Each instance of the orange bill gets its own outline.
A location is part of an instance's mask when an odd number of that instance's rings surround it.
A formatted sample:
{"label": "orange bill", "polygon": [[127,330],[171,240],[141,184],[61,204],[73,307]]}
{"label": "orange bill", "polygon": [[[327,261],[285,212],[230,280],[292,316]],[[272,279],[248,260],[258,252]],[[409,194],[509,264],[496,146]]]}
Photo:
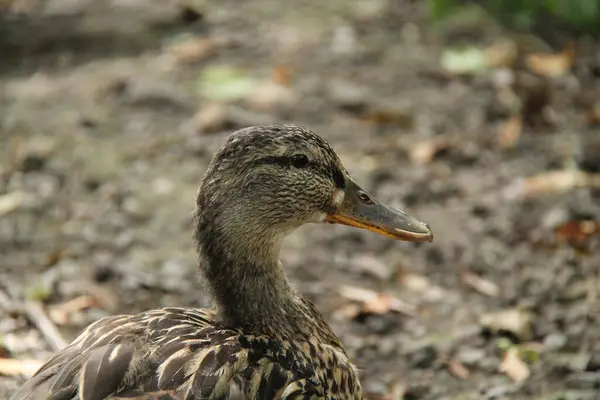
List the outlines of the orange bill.
{"label": "orange bill", "polygon": [[346,187],[344,191],[344,198],[338,210],[325,217],[327,222],[347,225],[372,231],[398,240],[417,242],[429,242],[433,241],[433,235],[428,225],[419,221],[402,211],[388,206],[379,202],[363,190],[350,179],[346,179]]}

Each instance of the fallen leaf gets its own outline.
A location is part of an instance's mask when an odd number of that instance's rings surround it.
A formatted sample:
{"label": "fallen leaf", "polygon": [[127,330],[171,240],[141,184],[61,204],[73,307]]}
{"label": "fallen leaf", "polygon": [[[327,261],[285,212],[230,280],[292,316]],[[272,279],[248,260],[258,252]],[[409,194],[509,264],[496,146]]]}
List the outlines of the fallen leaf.
{"label": "fallen leaf", "polygon": [[43,361],[33,360],[22,360],[14,359],[0,358],[0,375],[11,376],[23,375],[27,377],[30,377],[34,375],[44,363]]}
{"label": "fallen leaf", "polygon": [[401,400],[405,399],[408,391],[407,385],[400,383],[392,383],[389,387],[387,393],[366,393],[365,399],[370,400]]}
{"label": "fallen leaf", "polygon": [[66,249],[64,248],[59,248],[52,251],[46,255],[45,266],[45,268],[48,268],[54,265],[60,261],[64,257]]}
{"label": "fallen leaf", "polygon": [[536,53],[528,55],[525,60],[526,66],[532,71],[540,75],[551,77],[556,77],[564,74],[572,68],[574,62],[575,54],[573,49],[570,47],[559,53],[554,54],[544,53]]}
{"label": "fallen leaf", "polygon": [[513,334],[521,340],[529,340],[533,337],[532,324],[532,315],[530,312],[517,308],[513,308],[483,315],[480,319],[480,324],[491,332],[495,334],[501,331],[505,331]]}
{"label": "fallen leaf", "polygon": [[404,128],[411,128],[414,123],[414,116],[412,112],[408,110],[375,109],[363,114],[359,118],[361,121],[378,125],[397,125]]}
{"label": "fallen leaf", "polygon": [[227,109],[226,105],[220,102],[210,102],[202,107],[193,117],[193,124],[198,133],[207,133],[216,132],[223,128],[227,121]]}
{"label": "fallen leaf", "polygon": [[512,115],[509,119],[505,121],[500,131],[499,140],[501,147],[505,149],[512,148],[517,144],[521,136],[523,128],[523,118],[519,115]]}
{"label": "fallen leaf", "polygon": [[516,43],[509,39],[502,39],[495,42],[484,50],[484,53],[487,66],[495,68],[502,67],[509,67],[515,64],[518,56],[518,49]]}
{"label": "fallen leaf", "polygon": [[285,86],[289,86],[291,83],[291,79],[293,71],[291,67],[282,65],[274,67],[273,74],[273,82],[279,85]]}
{"label": "fallen leaf", "polygon": [[359,312],[369,314],[384,314],[392,311],[412,316],[416,316],[416,308],[412,305],[403,301],[388,293],[380,293],[370,290],[362,288],[350,286],[343,286],[339,288],[339,294],[347,299],[361,303],[363,304]]}
{"label": "fallen leaf", "polygon": [[586,113],[587,118],[586,118],[588,126],[595,126],[600,124],[600,105],[595,105],[595,106],[588,110],[587,115]]}
{"label": "fallen leaf", "polygon": [[515,382],[521,382],[527,379],[531,374],[530,370],[527,364],[519,357],[518,350],[515,348],[511,348],[504,354],[504,358],[500,366],[500,371],[504,373],[511,379]]}
{"label": "fallen leaf", "polygon": [[456,360],[450,360],[448,363],[448,371],[454,376],[462,380],[468,379],[470,375],[469,371],[463,364]]}
{"label": "fallen leaf", "polygon": [[506,188],[504,194],[509,199],[519,199],[544,195],[557,194],[565,193],[577,188],[582,188],[586,187],[593,188],[600,188],[600,173],[590,173],[572,169],[574,170],[567,170],[547,172],[524,179],[519,180]]}
{"label": "fallen leaf", "polygon": [[14,191],[0,196],[0,217],[7,215],[17,210],[22,206],[24,198],[24,193],[20,191]]}
{"label": "fallen leaf", "polygon": [[393,272],[386,264],[374,257],[367,255],[360,255],[349,260],[351,268],[356,269],[362,272],[367,273],[381,280],[387,280],[392,276]]}
{"label": "fallen leaf", "polygon": [[419,142],[413,145],[410,150],[409,155],[412,161],[417,164],[421,164],[421,165],[430,163],[437,155],[451,147],[455,142],[447,137],[439,137]]}
{"label": "fallen leaf", "polygon": [[540,360],[540,355],[544,349],[544,345],[540,343],[536,342],[529,342],[518,346],[519,357],[525,361],[530,363],[534,363]]}
{"label": "fallen leaf", "polygon": [[597,221],[593,220],[581,220],[579,221],[569,221],[564,223],[555,229],[555,235],[558,242],[563,243],[565,242],[576,248],[585,248],[589,246],[590,242],[593,237],[600,237],[600,220]]}
{"label": "fallen leaf", "polygon": [[170,45],[167,50],[175,59],[178,63],[183,64],[192,63],[204,60],[215,54],[217,49],[217,45],[215,41],[209,38],[193,37]]}
{"label": "fallen leaf", "polygon": [[48,314],[51,320],[58,325],[65,325],[70,323],[72,315],[86,309],[99,306],[99,300],[94,296],[86,295],[84,296],[79,296],[64,303],[52,306],[48,308]]}
{"label": "fallen leaf", "polygon": [[387,398],[387,399],[392,400],[402,400],[404,399],[408,389],[406,385],[401,383],[393,383],[390,388],[390,392]]}
{"label": "fallen leaf", "polygon": [[289,106],[296,100],[296,96],[291,88],[272,82],[266,82],[258,85],[246,96],[246,101],[249,106],[255,109],[265,111],[269,111],[282,106]]}
{"label": "fallen leaf", "polygon": [[258,85],[259,81],[245,73],[243,70],[228,66],[213,66],[204,68],[197,81],[197,88],[201,95],[207,98],[215,100],[230,101],[240,100],[247,97]]}
{"label": "fallen leaf", "polygon": [[395,299],[392,295],[385,293],[379,293],[378,296],[364,303],[363,312],[370,314],[385,314],[393,310],[393,304]]}
{"label": "fallen leaf", "polygon": [[407,290],[412,292],[419,293],[419,297],[423,300],[430,302],[436,302],[442,300],[446,295],[445,290],[441,287],[432,283],[426,276],[404,270],[400,265],[397,270],[396,277],[397,283]]}
{"label": "fallen leaf", "polygon": [[431,283],[428,278],[420,274],[413,273],[401,271],[398,272],[397,282],[409,290],[417,292],[422,292],[426,291],[432,287]]}
{"label": "fallen leaf", "polygon": [[440,60],[441,67],[453,74],[461,75],[466,74],[477,74],[486,70],[488,65],[485,52],[474,47],[462,47],[458,48],[445,49],[442,53]]}
{"label": "fallen leaf", "polygon": [[474,274],[469,272],[464,272],[461,276],[463,283],[480,293],[492,297],[498,297],[500,293],[500,289],[497,284],[488,280],[482,278]]}

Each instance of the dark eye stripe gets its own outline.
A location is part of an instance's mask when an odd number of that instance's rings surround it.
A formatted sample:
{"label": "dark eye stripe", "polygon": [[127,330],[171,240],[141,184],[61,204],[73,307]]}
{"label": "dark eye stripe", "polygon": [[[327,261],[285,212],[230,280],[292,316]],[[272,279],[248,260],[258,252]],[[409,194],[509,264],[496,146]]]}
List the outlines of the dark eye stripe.
{"label": "dark eye stripe", "polygon": [[[261,158],[256,161],[257,164],[265,164],[278,165],[286,167],[291,167],[295,161],[294,156],[271,156],[269,157],[265,157]],[[315,163],[309,162],[308,166],[316,165]]]}
{"label": "dark eye stripe", "polygon": [[[345,180],[342,172],[337,167],[328,167],[315,162],[309,161],[308,165],[303,169],[310,169],[331,178],[339,189],[345,189]],[[276,165],[288,168],[293,167],[294,156],[270,156],[268,157],[264,157],[256,160],[256,164],[263,164]]]}

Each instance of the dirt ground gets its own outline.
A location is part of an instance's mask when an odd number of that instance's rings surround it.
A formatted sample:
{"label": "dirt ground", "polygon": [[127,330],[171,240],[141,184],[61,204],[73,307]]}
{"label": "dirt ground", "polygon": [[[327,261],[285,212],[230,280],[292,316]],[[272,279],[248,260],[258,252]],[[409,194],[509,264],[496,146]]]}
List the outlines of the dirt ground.
{"label": "dirt ground", "polygon": [[[90,322],[108,314],[130,313],[167,305],[204,306],[210,304],[199,282],[191,240],[190,218],[196,190],[212,154],[229,131],[250,125],[289,121],[315,129],[332,144],[357,182],[376,196],[430,224],[436,237],[432,244],[413,245],[340,226],[305,226],[286,240],[281,258],[294,285],[321,309],[362,371],[364,387],[372,399],[600,399],[600,180],[599,91],[600,61],[595,44],[587,42],[566,73],[553,77],[528,72],[519,61],[514,69],[490,68],[480,74],[460,76],[440,68],[440,54],[455,42],[487,47],[506,34],[491,23],[434,28],[427,21],[423,1],[393,0],[328,1],[228,0],[196,2],[125,0],[15,1],[24,14],[0,16],[0,358],[43,361]],[[0,363],[0,398],[8,398],[34,367]],[[521,105],[517,112],[508,107],[512,100]],[[52,326],[58,327],[59,338],[52,336]],[[516,76],[519,84],[505,83]]]}

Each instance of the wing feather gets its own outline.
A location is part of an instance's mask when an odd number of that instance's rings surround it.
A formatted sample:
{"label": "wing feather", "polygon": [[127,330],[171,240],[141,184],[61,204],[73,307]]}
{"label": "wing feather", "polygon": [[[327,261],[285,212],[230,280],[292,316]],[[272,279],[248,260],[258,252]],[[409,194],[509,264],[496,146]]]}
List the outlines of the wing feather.
{"label": "wing feather", "polygon": [[79,393],[81,400],[103,400],[110,395],[116,393],[124,379],[129,368],[135,352],[135,347],[128,343],[122,343],[120,344],[112,344],[93,349],[90,353],[82,367],[79,377]]}

